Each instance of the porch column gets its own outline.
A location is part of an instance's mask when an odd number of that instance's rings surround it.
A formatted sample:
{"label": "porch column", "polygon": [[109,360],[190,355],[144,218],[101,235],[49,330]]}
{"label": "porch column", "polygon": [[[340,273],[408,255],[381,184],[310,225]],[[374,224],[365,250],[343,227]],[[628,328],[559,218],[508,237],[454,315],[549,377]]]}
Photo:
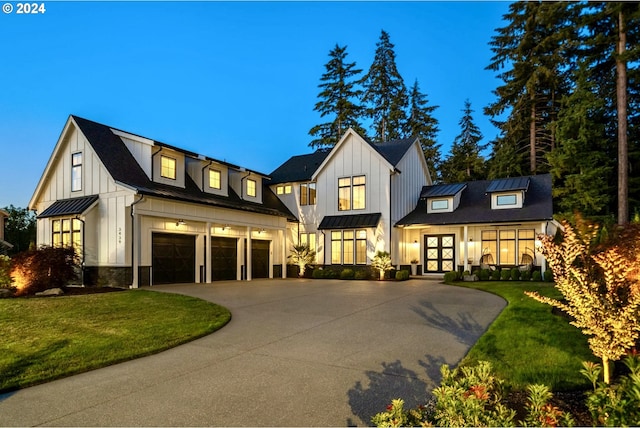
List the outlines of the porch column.
{"label": "porch column", "polygon": [[252,262],[252,229],[249,225],[247,228],[247,234],[245,254],[246,254],[245,267],[246,280],[251,282],[252,278],[252,268],[251,270]]}
{"label": "porch column", "polygon": [[139,288],[139,276],[140,254],[140,247],[141,243],[140,238],[140,226],[139,215],[134,212],[132,220],[133,228],[131,237],[132,241],[131,248],[132,252],[131,256],[132,260],[132,283],[130,288]]}
{"label": "porch column", "polygon": [[212,279],[211,272],[212,269],[211,264],[211,247],[212,249],[211,240],[211,223],[207,221],[206,226],[206,242],[204,254],[205,259],[204,264],[205,262],[205,278],[204,283],[211,283],[211,277]]}
{"label": "porch column", "polygon": [[463,266],[464,266],[463,271],[467,271],[470,270],[468,262],[468,226],[464,225],[463,237],[464,241],[463,254],[464,259]]}
{"label": "porch column", "polygon": [[[541,269],[541,275],[543,275],[546,270],[547,266],[547,262],[545,257],[543,256],[542,255],[541,265],[540,263]],[[541,233],[543,234],[547,234],[547,222],[542,222],[541,225]],[[535,240],[534,242],[534,251],[538,249],[536,248],[535,244]]]}
{"label": "porch column", "polygon": [[286,251],[287,253],[286,242],[286,235],[285,230],[280,230],[279,232],[282,251],[282,279],[287,278],[287,258]]}

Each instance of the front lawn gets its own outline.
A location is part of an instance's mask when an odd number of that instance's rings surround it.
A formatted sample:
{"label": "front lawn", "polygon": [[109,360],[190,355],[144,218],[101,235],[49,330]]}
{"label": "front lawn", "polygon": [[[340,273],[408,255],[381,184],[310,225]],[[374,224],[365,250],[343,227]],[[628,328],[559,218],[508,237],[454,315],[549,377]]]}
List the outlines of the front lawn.
{"label": "front lawn", "polygon": [[463,365],[472,365],[481,360],[488,360],[494,368],[496,375],[505,380],[508,385],[516,389],[524,389],[527,384],[540,383],[548,386],[555,391],[582,389],[590,386],[586,378],[580,374],[583,360],[597,361],[590,352],[586,338],[579,329],[571,325],[566,318],[552,314],[551,306],[540,303],[525,295],[524,290],[537,291],[542,295],[559,299],[561,295],[550,283],[538,282],[504,281],[484,281],[482,282],[455,282],[456,285],[482,290],[501,296],[507,301],[508,305],[470,351],[462,362]]}
{"label": "front lawn", "polygon": [[0,391],[17,389],[162,351],[210,333],[224,326],[231,318],[230,312],[224,307],[198,299],[181,295],[139,290],[130,290],[118,292],[61,297],[0,299],[0,350]]}

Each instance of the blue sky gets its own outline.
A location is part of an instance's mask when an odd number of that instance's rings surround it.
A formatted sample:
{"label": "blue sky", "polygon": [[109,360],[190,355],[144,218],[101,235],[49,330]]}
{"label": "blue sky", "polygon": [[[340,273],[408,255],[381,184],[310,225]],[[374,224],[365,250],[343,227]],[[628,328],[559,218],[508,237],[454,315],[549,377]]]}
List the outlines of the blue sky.
{"label": "blue sky", "polygon": [[492,92],[500,83],[493,72],[485,70],[491,56],[488,43],[496,28],[502,27],[509,2],[173,2],[71,2],[45,1],[45,14],[17,15],[17,1],[2,1],[13,5],[13,13],[0,13],[0,39],[3,43],[0,58],[0,145],[3,156],[0,166],[0,208],[10,204],[26,207],[70,113],[198,153],[268,173],[292,155],[310,153],[308,129],[324,120],[313,109],[329,52],[336,44],[347,45],[348,59],[366,72],[371,64],[382,28],[388,33],[395,47],[397,67],[409,88],[417,78],[422,92],[427,94],[430,104],[440,106],[433,115],[441,122],[438,138],[444,157],[460,129],[458,124],[465,99],[471,100],[476,122],[488,143],[498,133],[481,111],[494,99]]}

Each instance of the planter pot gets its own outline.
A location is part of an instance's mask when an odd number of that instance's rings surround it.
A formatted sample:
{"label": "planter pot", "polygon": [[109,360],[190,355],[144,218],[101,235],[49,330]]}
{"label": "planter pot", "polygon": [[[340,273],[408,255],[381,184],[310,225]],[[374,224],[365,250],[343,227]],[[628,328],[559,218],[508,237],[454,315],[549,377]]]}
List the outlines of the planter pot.
{"label": "planter pot", "polygon": [[416,276],[417,274],[417,264],[411,264],[411,274],[412,276]]}

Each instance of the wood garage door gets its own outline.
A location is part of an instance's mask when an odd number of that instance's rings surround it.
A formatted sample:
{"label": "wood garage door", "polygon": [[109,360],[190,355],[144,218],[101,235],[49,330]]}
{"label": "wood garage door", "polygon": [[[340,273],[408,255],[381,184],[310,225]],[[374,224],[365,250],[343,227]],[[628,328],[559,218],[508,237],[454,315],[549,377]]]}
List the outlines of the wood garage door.
{"label": "wood garage door", "polygon": [[153,284],[184,283],[190,283],[195,282],[195,236],[175,234],[154,233],[152,236],[152,278]]}
{"label": "wood garage door", "polygon": [[233,280],[237,279],[237,239],[233,238],[215,237],[211,237],[211,272],[212,280]]}
{"label": "wood garage door", "polygon": [[252,240],[252,247],[251,251],[252,263],[252,278],[269,278],[269,257],[270,241],[262,240]]}

